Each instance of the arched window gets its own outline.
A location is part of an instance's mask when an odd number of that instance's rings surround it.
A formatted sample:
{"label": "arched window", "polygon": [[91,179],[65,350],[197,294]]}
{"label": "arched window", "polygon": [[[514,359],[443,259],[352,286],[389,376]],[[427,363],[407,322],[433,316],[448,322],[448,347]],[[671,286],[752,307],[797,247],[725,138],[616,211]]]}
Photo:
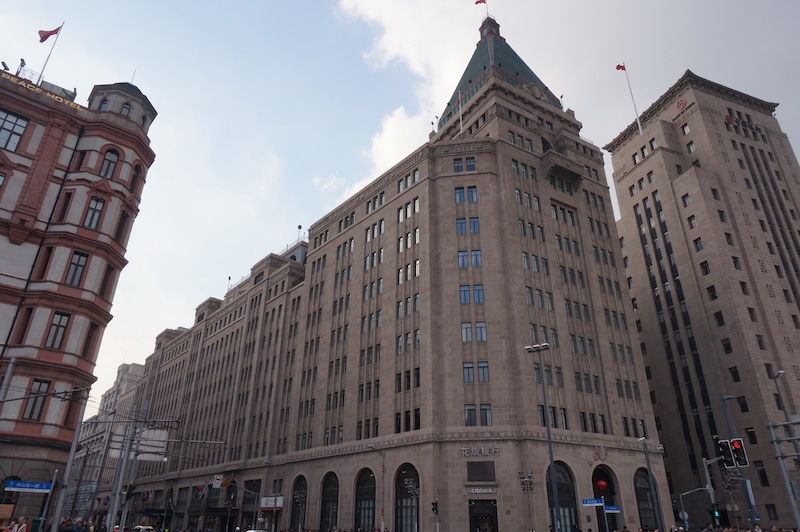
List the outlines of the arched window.
{"label": "arched window", "polygon": [[[560,524],[560,530],[565,531],[574,530],[579,524],[577,509],[573,476],[566,465],[562,462],[554,462],[556,473],[556,489],[558,494],[559,504],[559,515],[558,520]],[[551,509],[551,516],[554,512],[554,503],[550,476],[551,472],[549,467],[546,480],[547,484],[548,502]]]}
{"label": "arched window", "polygon": [[114,150],[109,150],[105,153],[104,157],[100,172],[101,177],[104,177],[110,179],[113,177],[116,166],[119,159],[119,154]]}
{"label": "arched window", "polygon": [[328,473],[323,481],[319,528],[321,530],[332,530],[338,528],[338,508],[339,486],[338,479],[334,473]]}
{"label": "arched window", "polygon": [[406,463],[401,466],[397,474],[394,486],[395,496],[395,532],[413,532],[419,529],[419,504],[420,482],[418,473],[416,469],[413,465]]}
{"label": "arched window", "polygon": [[104,111],[107,110],[108,106],[108,100],[105,98],[103,98],[100,103],[99,109],[100,111]]}
{"label": "arched window", "polygon": [[375,475],[370,469],[364,469],[359,474],[356,483],[355,514],[354,524],[353,528],[354,532],[367,532],[375,528],[376,486]]}
{"label": "arched window", "polygon": [[654,501],[654,497],[650,490],[649,478],[647,471],[643,469],[638,469],[634,476],[634,487],[640,524],[642,528],[649,530],[654,530],[657,525],[655,513]]}
{"label": "arched window", "polygon": [[121,112],[122,115],[128,117],[130,113],[131,109],[131,108],[130,104],[126,102],[122,105]]}
{"label": "arched window", "polygon": [[308,490],[306,478],[301,476],[296,479],[292,492],[291,511],[291,528],[295,530],[303,530],[305,527],[305,512]]}
{"label": "arched window", "polygon": [[[606,506],[613,506],[617,505],[616,497],[617,491],[616,483],[610,471],[606,467],[601,466],[594,469],[592,476],[592,483],[594,498],[603,498]],[[619,529],[618,522],[618,513],[605,513],[602,507],[595,507],[598,530],[601,532],[609,532]]]}

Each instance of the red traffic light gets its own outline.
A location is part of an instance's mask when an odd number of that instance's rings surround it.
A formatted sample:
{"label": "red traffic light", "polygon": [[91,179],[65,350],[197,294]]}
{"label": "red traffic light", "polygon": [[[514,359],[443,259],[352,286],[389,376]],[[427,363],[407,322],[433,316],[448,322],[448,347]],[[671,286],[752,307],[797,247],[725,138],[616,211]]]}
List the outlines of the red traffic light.
{"label": "red traffic light", "polygon": [[732,449],[737,450],[743,449],[743,444],[741,439],[734,439],[730,441]]}

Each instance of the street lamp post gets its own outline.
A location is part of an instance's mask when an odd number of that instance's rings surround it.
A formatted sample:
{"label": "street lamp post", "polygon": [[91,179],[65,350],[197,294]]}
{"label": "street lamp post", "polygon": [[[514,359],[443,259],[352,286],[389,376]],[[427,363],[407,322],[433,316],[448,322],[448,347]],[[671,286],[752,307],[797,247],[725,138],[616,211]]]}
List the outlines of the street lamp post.
{"label": "street lamp post", "polygon": [[532,472],[530,469],[525,472],[521,471],[518,472],[519,479],[522,492],[528,496],[527,513],[527,518],[528,530],[532,532],[534,528],[530,526],[531,522],[531,501],[534,490],[534,481]]}
{"label": "street lamp post", "polygon": [[786,429],[788,437],[791,439],[796,455],[800,457],[800,442],[794,439],[794,430],[788,410],[782,396],[778,383],[778,379],[782,378],[787,373],[783,370],[778,370],[772,378],[775,385],[776,393],[780,409],[782,409],[784,414],[784,418],[787,424]]}
{"label": "street lamp post", "polygon": [[554,505],[553,512],[551,519],[553,523],[554,532],[560,532],[561,528],[560,523],[560,507],[558,494],[551,432],[549,416],[549,409],[547,395],[546,384],[543,377],[544,372],[542,358],[542,351],[550,350],[550,344],[545,343],[526,346],[525,349],[528,353],[538,353],[539,371],[542,376],[541,380],[542,388],[544,414],[550,466],[550,482]]}
{"label": "street lamp post", "polygon": [[406,489],[412,498],[412,512],[413,532],[417,532],[418,508],[418,498],[420,494],[420,487],[417,483],[413,478],[404,478],[404,485]]}
{"label": "street lamp post", "polygon": [[[752,501],[749,481],[744,475],[741,467],[737,465],[737,469],[744,493],[745,500],[747,505],[751,531],[754,528],[755,520],[755,501]],[[722,394],[720,396],[729,439],[731,441],[734,437],[733,427],[729,411],[727,405],[727,400],[737,400],[736,396],[730,395]]]}
{"label": "street lamp post", "polygon": [[[385,483],[386,461],[386,450],[380,450],[382,460],[380,486],[380,528],[381,532],[385,532],[384,498],[385,492]],[[376,444],[367,444],[366,447],[372,450],[377,450]]]}
{"label": "street lamp post", "polygon": [[645,456],[648,475],[650,494],[654,506],[656,522],[655,528],[661,531],[663,531],[660,506],[660,502],[655,490],[655,485],[649,455],[649,450],[647,444],[646,437],[642,437],[638,440],[642,442],[643,450]]}

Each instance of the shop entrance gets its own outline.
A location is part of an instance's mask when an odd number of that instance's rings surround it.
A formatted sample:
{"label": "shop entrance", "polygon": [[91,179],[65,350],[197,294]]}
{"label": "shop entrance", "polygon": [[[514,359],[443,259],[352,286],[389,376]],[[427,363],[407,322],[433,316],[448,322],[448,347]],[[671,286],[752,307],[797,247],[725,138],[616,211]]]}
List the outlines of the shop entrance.
{"label": "shop entrance", "polygon": [[497,505],[496,500],[469,500],[469,512],[470,532],[498,532],[497,521]]}

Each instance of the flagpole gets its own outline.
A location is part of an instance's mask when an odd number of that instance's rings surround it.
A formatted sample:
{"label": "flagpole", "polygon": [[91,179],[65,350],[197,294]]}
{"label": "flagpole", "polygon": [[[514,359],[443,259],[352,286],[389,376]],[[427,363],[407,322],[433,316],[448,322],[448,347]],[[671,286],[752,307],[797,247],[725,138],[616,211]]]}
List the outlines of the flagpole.
{"label": "flagpole", "polygon": [[42,70],[38,79],[37,84],[38,85],[40,84],[43,78],[43,75],[51,54],[60,36],[60,33],[64,26],[65,22],[62,22],[62,24],[59,28],[56,34],[56,38],[53,43],[42,68]]}
{"label": "flagpole", "polygon": [[636,120],[640,137],[643,133],[638,111],[636,107],[635,101],[625,63],[623,61],[622,65],[622,69],[625,73],[627,82],[629,87],[629,90],[636,115]]}

